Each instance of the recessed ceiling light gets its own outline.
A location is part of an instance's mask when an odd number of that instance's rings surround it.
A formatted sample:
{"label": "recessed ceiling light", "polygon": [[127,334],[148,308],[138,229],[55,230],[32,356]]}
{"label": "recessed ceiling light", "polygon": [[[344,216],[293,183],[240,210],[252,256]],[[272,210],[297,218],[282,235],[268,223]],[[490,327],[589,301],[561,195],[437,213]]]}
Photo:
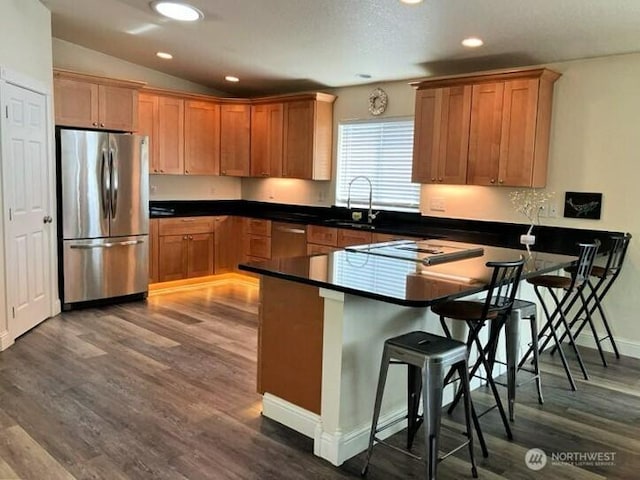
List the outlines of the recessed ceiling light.
{"label": "recessed ceiling light", "polygon": [[151,1],[151,7],[157,12],[164,16],[175,20],[184,21],[195,21],[203,18],[202,12],[196,8],[186,3],[170,1]]}
{"label": "recessed ceiling light", "polygon": [[476,48],[481,46],[484,44],[483,40],[477,37],[470,37],[466,38],[461,42],[463,46],[471,48]]}
{"label": "recessed ceiling light", "polygon": [[399,0],[403,3],[408,4],[417,4],[422,2],[422,0]]}
{"label": "recessed ceiling light", "polygon": [[157,52],[156,54],[159,58],[166,59],[172,59],[173,57],[170,53],[164,52]]}
{"label": "recessed ceiling light", "polygon": [[229,76],[225,76],[225,80],[231,82],[239,82],[239,78],[234,76],[228,75]]}
{"label": "recessed ceiling light", "polygon": [[356,76],[363,79],[370,79],[371,77],[371,75],[370,74],[366,74],[360,73],[361,74],[357,74]]}

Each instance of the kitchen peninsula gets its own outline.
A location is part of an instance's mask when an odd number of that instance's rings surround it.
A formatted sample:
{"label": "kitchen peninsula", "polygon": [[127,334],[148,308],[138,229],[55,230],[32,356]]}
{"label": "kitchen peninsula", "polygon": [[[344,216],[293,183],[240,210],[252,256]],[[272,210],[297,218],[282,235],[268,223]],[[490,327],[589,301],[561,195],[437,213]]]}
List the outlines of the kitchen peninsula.
{"label": "kitchen peninsula", "polygon": [[[384,339],[414,330],[425,330],[441,334],[438,323],[428,307],[438,301],[472,295],[482,291],[489,280],[490,270],[485,267],[486,262],[515,259],[525,252],[515,249],[467,244],[442,240],[429,240],[428,246],[474,250],[477,256],[431,265],[419,250],[410,258],[371,254],[373,250],[359,248],[306,257],[282,258],[242,264],[239,269],[261,274],[261,294],[258,357],[258,389],[263,395],[263,414],[314,439],[314,453],[337,466],[366,449],[371,419],[379,365]],[[404,368],[390,374],[380,422],[386,423],[404,415],[405,397]],[[575,257],[560,254],[533,252],[527,256],[524,277],[559,269],[574,261]],[[389,242],[390,247],[403,247],[403,257],[414,242]],[[523,287],[519,295],[524,298],[533,298],[532,292]],[[404,427],[400,421],[395,431]]]}

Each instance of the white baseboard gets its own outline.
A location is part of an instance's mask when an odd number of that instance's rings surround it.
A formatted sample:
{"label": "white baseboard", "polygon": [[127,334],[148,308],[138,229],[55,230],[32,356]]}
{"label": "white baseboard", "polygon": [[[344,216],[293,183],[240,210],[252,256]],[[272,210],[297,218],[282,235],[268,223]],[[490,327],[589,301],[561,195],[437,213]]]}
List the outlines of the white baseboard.
{"label": "white baseboard", "polygon": [[[624,339],[616,338],[615,341],[620,354],[626,356],[640,359],[640,342],[637,342]],[[577,344],[586,347],[596,349],[596,344],[593,335],[589,332],[585,331],[581,333],[577,339]],[[608,339],[601,342],[601,347],[605,352],[614,353],[611,343]]]}
{"label": "white baseboard", "polygon": [[9,331],[4,331],[0,332],[0,351],[3,351],[10,347],[10,346],[14,344],[14,338],[10,335]]}
{"label": "white baseboard", "polygon": [[[333,433],[323,431],[320,423],[314,441],[314,454],[329,461],[335,466],[339,466],[347,460],[364,451],[368,448],[370,432],[370,426],[366,425],[346,433],[339,432]],[[380,417],[378,425],[383,425],[406,417],[406,408],[402,408]],[[379,438],[384,439],[402,430],[407,427],[407,421],[402,420],[377,435]]]}
{"label": "white baseboard", "polygon": [[292,429],[310,438],[314,438],[317,426],[321,424],[320,416],[271,394],[267,393],[263,394],[262,410],[262,414],[271,419],[283,424]]}

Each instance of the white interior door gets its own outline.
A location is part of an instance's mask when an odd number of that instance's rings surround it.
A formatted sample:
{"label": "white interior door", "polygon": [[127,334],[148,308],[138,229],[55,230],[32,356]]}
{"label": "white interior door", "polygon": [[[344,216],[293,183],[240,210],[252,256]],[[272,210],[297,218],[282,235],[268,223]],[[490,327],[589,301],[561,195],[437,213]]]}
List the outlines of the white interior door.
{"label": "white interior door", "polygon": [[45,96],[5,82],[2,86],[2,140],[3,146],[2,165],[5,217],[5,240],[7,297],[9,314],[8,330],[14,339],[35,326],[50,315],[51,295],[50,268],[51,256],[51,208],[49,190],[49,151],[47,143],[47,113]]}

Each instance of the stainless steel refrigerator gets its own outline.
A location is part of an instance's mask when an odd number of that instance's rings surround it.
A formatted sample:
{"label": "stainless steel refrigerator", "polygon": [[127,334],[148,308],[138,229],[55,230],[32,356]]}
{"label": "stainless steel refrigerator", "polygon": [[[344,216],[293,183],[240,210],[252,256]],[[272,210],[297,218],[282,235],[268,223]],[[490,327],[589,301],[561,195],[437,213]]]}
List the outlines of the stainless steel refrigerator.
{"label": "stainless steel refrigerator", "polygon": [[148,228],[148,137],[137,135],[63,129],[57,129],[59,214],[61,299],[65,310],[79,303],[128,296],[145,296],[148,289]]}

